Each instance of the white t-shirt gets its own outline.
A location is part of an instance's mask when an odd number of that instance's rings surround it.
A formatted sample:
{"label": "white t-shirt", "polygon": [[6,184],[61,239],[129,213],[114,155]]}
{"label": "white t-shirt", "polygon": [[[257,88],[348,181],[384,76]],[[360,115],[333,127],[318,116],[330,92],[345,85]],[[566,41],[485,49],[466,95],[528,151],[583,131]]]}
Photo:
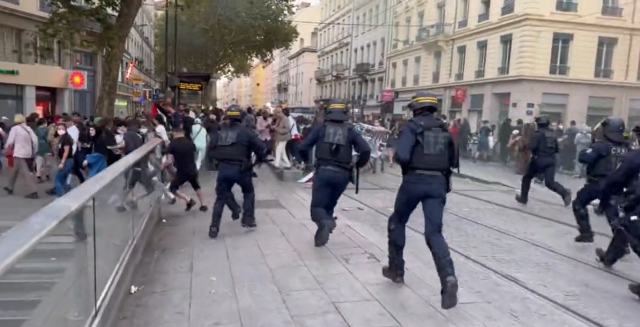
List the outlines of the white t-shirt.
{"label": "white t-shirt", "polygon": [[160,137],[165,143],[165,145],[168,145],[170,141],[165,127],[164,126],[159,124],[155,127],[155,131],[158,137]]}
{"label": "white t-shirt", "polygon": [[72,154],[74,154],[77,148],[77,145],[79,137],[79,132],[78,128],[74,125],[67,129],[67,132],[72,139],[73,139]]}
{"label": "white t-shirt", "polygon": [[291,116],[288,117],[288,118],[291,128],[290,132],[292,138],[296,138],[297,134],[298,136],[299,134],[297,126],[295,119]]}

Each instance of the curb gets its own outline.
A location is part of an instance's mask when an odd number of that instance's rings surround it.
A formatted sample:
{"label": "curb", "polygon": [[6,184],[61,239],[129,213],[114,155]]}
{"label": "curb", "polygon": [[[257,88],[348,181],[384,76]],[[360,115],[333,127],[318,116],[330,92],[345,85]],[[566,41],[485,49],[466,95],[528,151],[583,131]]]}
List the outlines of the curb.
{"label": "curb", "polygon": [[300,171],[296,169],[284,170],[282,170],[276,167],[275,166],[272,162],[268,162],[265,164],[267,164],[276,178],[281,181],[286,182],[296,182],[303,177],[303,173]]}

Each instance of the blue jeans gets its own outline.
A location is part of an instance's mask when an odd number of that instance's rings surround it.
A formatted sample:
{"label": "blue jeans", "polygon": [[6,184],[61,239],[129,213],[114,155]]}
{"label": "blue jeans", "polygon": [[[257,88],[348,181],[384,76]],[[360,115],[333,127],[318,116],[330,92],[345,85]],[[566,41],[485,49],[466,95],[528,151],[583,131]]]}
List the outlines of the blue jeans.
{"label": "blue jeans", "polygon": [[72,160],[68,160],[62,168],[56,173],[55,180],[55,189],[57,197],[61,197],[69,191],[70,187],[67,182],[69,177],[73,170],[73,164]]}

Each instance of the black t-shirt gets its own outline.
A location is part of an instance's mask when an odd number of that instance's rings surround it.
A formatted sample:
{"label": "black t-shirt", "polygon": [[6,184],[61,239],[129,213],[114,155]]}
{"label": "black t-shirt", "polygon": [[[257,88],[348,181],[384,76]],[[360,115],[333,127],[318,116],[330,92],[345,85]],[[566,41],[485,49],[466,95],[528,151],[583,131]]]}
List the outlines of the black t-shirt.
{"label": "black t-shirt", "polygon": [[195,163],[196,149],[195,144],[190,140],[185,137],[180,137],[178,138],[174,138],[170,143],[168,149],[168,153],[172,155],[174,159],[174,163],[177,171],[177,173],[188,174],[193,174],[197,172],[197,167]]}
{"label": "black t-shirt", "polygon": [[69,151],[67,159],[68,161],[72,156],[73,148],[73,144],[74,142],[72,138],[69,134],[64,134],[59,138],[58,147],[58,157],[62,159],[64,154],[64,148],[65,146],[69,146]]}

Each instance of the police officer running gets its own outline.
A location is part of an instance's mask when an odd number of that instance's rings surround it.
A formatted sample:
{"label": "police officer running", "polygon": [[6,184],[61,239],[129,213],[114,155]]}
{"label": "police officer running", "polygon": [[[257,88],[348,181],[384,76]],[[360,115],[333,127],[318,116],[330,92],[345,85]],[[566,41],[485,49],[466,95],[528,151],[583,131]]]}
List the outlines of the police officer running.
{"label": "police officer running", "polygon": [[[602,185],[603,180],[619,166],[628,150],[624,134],[625,130],[625,125],[623,120],[619,118],[608,118],[601,123],[603,138],[598,140],[589,147],[581,152],[578,157],[579,162],[586,165],[587,182],[577,193],[572,205],[573,212],[578,226],[579,235],[575,237],[575,242],[588,243],[593,243],[593,232],[590,224],[587,206],[594,200],[600,198]],[[611,205],[610,201],[602,201],[601,199],[600,204],[605,214],[610,221],[617,219],[618,214],[617,205]]]}
{"label": "police officer running", "polygon": [[227,109],[226,114],[229,119],[229,125],[222,125],[217,135],[211,140],[212,156],[219,162],[216,189],[216,198],[213,209],[211,225],[209,231],[209,237],[214,238],[218,236],[224,205],[230,202],[229,197],[233,197],[232,188],[236,183],[241,187],[244,199],[241,223],[243,227],[256,227],[255,216],[255,196],[252,176],[251,153],[255,153],[258,162],[263,161],[266,154],[266,149],[263,143],[249,129],[242,125],[242,110],[237,105],[233,105]]}
{"label": "police officer running", "polygon": [[[618,168],[602,180],[600,199],[601,197],[601,202],[610,203],[612,196],[624,188],[626,188],[622,195],[622,202],[620,206],[624,213],[611,222],[613,230],[613,237],[606,251],[600,248],[595,249],[597,258],[606,267],[611,267],[621,258],[625,255],[625,250],[629,244],[634,253],[640,257],[640,222],[637,217],[640,216],[640,149],[636,149],[625,154]],[[629,284],[629,290],[634,294],[640,298],[640,284],[636,283]],[[632,131],[640,137],[640,126],[636,126]]]}
{"label": "police officer running", "polygon": [[438,102],[435,97],[424,92],[418,92],[408,106],[414,116],[400,131],[396,144],[395,159],[402,169],[402,181],[395,200],[394,211],[388,221],[388,232],[389,262],[382,270],[382,275],[396,283],[404,283],[404,266],[403,251],[406,240],[405,229],[410,215],[421,202],[425,221],[424,235],[434,261],[441,284],[441,308],[450,309],[457,305],[457,297],[458,283],[448,245],[442,233],[444,208],[447,194],[450,190],[450,182],[451,170],[458,167],[458,155],[452,137],[443,121],[435,117]]}
{"label": "police officer running", "polygon": [[516,196],[516,201],[523,204],[528,203],[528,196],[532,179],[540,173],[544,174],[544,182],[546,187],[560,195],[563,199],[565,206],[571,205],[571,191],[567,189],[559,183],[555,181],[556,159],[556,155],[559,150],[556,132],[549,128],[550,122],[548,116],[540,116],[535,120],[538,128],[534,136],[530,141],[528,147],[532,153],[532,157],[526,174],[522,177],[521,186],[521,193]]}
{"label": "police officer running", "polygon": [[359,154],[355,166],[356,170],[364,167],[370,159],[371,150],[367,142],[353,128],[351,124],[346,123],[349,117],[347,107],[343,102],[334,99],[329,101],[325,109],[324,123],[311,131],[297,149],[303,162],[309,162],[309,152],[315,145],[316,169],[312,190],[312,196],[310,208],[311,218],[318,226],[314,238],[315,247],[320,247],[326,245],[329,239],[329,235],[337,225],[333,216],[335,207],[339,199],[351,180],[353,168],[352,155],[354,150]]}

